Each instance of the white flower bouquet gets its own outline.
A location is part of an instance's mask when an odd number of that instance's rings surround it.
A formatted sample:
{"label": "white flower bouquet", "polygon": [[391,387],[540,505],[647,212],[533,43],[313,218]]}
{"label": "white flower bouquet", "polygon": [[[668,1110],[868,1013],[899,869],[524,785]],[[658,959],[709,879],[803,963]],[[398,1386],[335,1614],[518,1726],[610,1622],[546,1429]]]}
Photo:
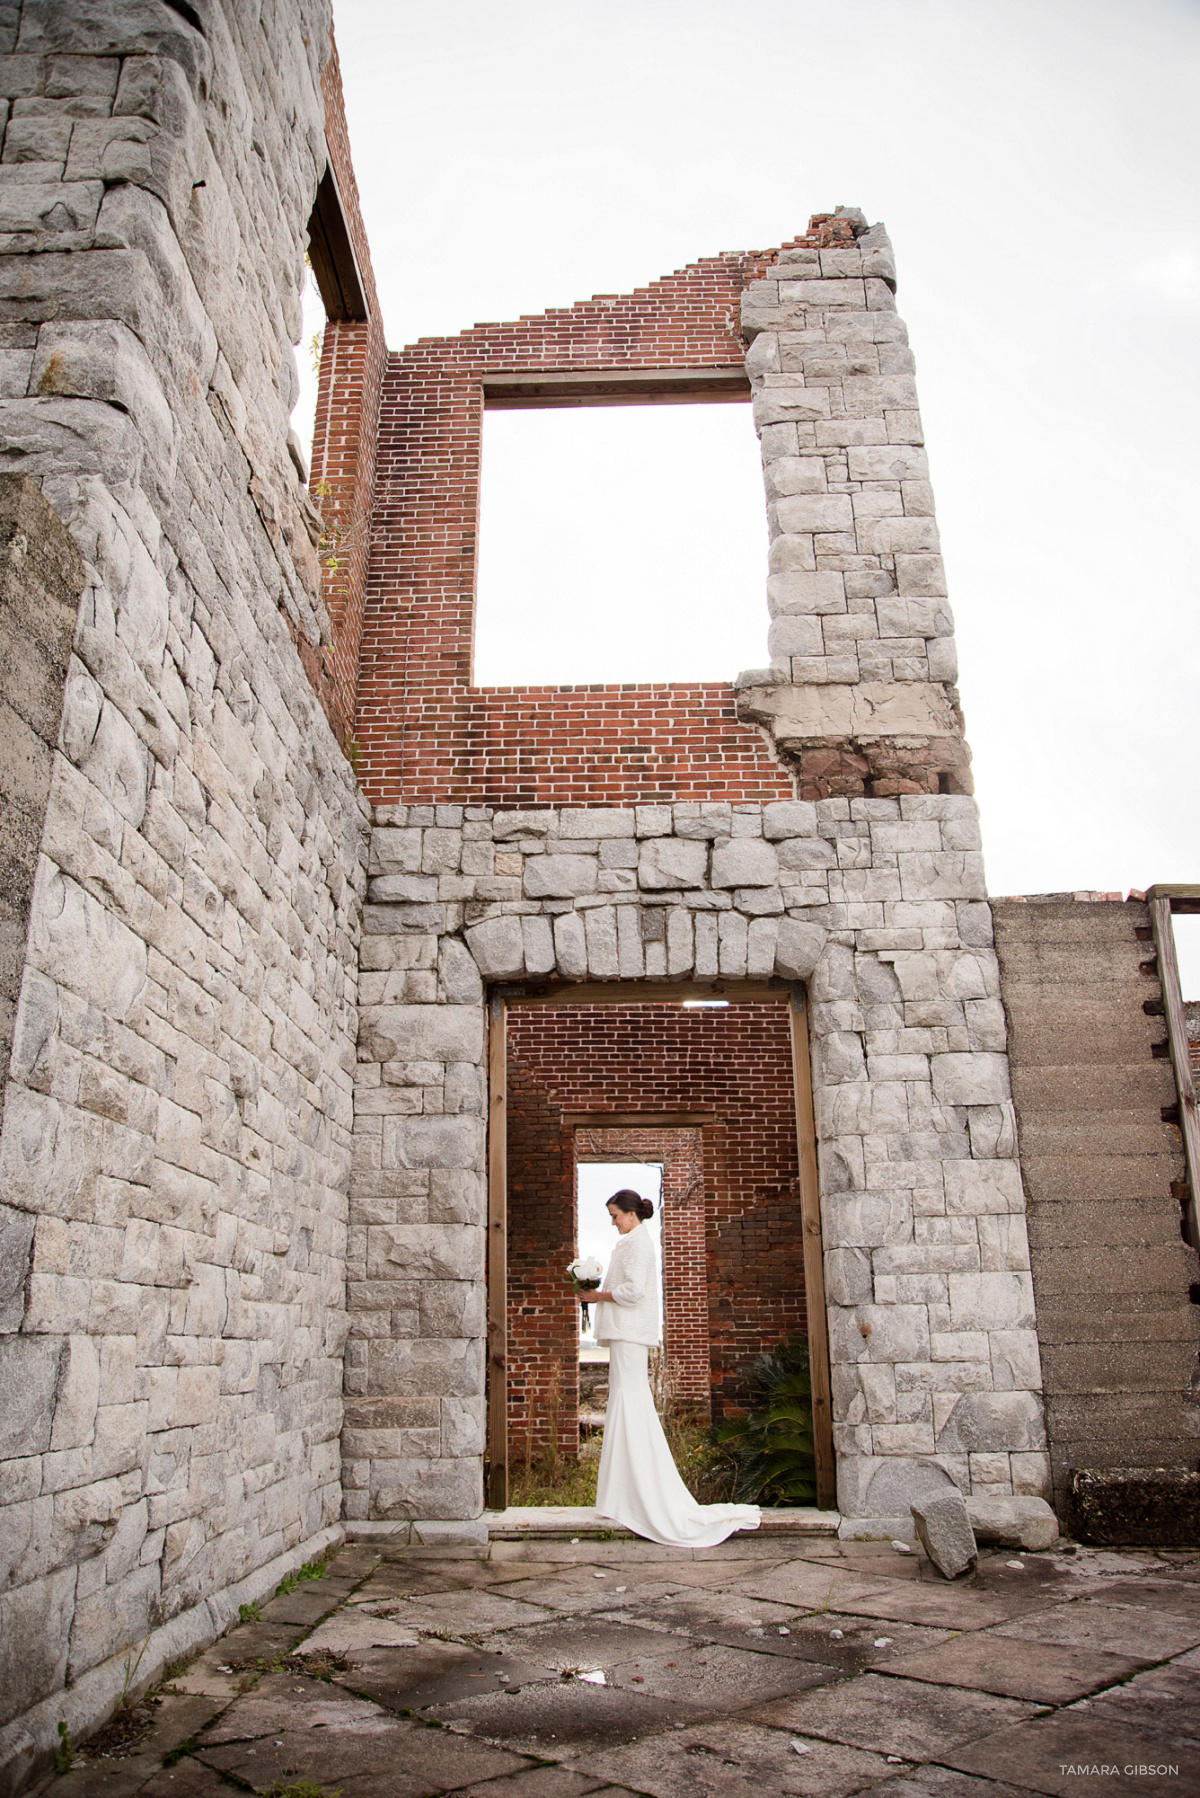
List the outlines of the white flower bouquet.
{"label": "white flower bouquet", "polygon": [[[572,1281],[576,1294],[591,1292],[599,1289],[602,1283],[604,1269],[602,1263],[594,1257],[579,1257],[569,1265],[567,1272]],[[586,1328],[590,1323],[590,1308],[585,1302],[583,1308],[583,1321]]]}

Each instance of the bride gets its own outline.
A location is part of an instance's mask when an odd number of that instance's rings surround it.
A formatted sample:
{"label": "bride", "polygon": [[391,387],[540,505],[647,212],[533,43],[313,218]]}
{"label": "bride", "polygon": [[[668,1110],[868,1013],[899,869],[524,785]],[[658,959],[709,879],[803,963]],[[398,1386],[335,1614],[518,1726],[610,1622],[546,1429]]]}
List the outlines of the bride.
{"label": "bride", "polygon": [[597,1508],[600,1514],[657,1543],[678,1548],[718,1545],[736,1530],[758,1528],[761,1516],[757,1505],[701,1505],[692,1497],[675,1467],[655,1406],[648,1379],[649,1348],[659,1341],[655,1247],[642,1222],[653,1215],[653,1204],[631,1189],[621,1189],[606,1204],[619,1236],[601,1289],[586,1296],[596,1307],[595,1339],[609,1345],[609,1392],[598,1477]]}

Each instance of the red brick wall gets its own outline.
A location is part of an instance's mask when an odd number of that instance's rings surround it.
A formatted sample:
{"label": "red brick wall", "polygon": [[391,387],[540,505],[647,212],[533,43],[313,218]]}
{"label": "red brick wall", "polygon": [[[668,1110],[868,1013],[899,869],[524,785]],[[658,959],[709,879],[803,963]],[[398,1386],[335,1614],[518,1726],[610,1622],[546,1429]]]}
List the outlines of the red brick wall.
{"label": "red brick wall", "polygon": [[378,803],[478,802],[508,805],[791,798],[793,785],[756,728],[737,723],[732,686],[722,683],[478,689],[471,686],[479,481],[485,377],[523,371],[700,371],[741,365],[745,350],[737,326],[740,291],[777,252],[711,257],[627,296],[599,296],[573,307],[500,325],[479,325],[452,339],[422,341],[386,361],[356,731],[364,790]]}
{"label": "red brick wall", "polygon": [[532,1427],[535,1442],[549,1437],[542,1423],[558,1401],[559,1439],[566,1449],[575,1425],[577,1374],[573,1301],[562,1273],[574,1244],[573,1131],[562,1126],[562,1112],[708,1113],[713,1121],[701,1127],[705,1179],[703,1279],[707,1295],[712,1389],[716,1411],[738,1397],[738,1371],[749,1358],[788,1334],[806,1329],[787,1007],[765,1003],[732,1006],[725,1010],[688,1010],[670,1005],[515,1007],[509,1018],[509,1276],[510,1438],[515,1454]]}
{"label": "red brick wall", "polygon": [[508,1405],[510,1461],[518,1465],[526,1455],[537,1456],[556,1440],[560,1452],[574,1457],[579,1447],[578,1305],[565,1271],[575,1252],[575,1204],[571,1136],[561,1125],[562,1106],[510,1050],[508,1086]]}
{"label": "red brick wall", "polygon": [[310,492],[326,527],[320,550],[323,566],[323,593],[330,619],[332,643],[326,658],[343,739],[350,735],[355,713],[374,486],[382,376],[386,355],[386,344],[351,157],[337,52],[335,43],[322,77],[326,116],[326,139],[364,287],[369,316],[363,321],[328,321],[324,335],[311,463]]}
{"label": "red brick wall", "polygon": [[574,1132],[575,1166],[584,1161],[655,1162],[662,1166],[661,1210],[663,1294],[663,1345],[668,1396],[708,1416],[711,1406],[711,1385],[706,1258],[707,1229],[702,1128],[627,1129],[577,1128]]}

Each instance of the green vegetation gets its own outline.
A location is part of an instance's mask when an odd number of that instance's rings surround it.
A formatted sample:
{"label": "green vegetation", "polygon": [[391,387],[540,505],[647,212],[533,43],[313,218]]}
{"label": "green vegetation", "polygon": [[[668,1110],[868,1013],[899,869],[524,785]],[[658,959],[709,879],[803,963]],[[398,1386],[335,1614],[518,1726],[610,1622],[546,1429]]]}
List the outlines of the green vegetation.
{"label": "green vegetation", "polygon": [[318,1782],[306,1779],[276,1782],[264,1790],[261,1798],[341,1798],[342,1787],[330,1791]]}
{"label": "green vegetation", "polygon": [[[708,1429],[691,1409],[668,1398],[659,1409],[675,1466],[694,1497],[701,1503],[753,1502],[768,1506],[791,1506],[815,1502],[816,1493],[810,1372],[807,1344],[792,1336],[745,1367],[742,1377],[748,1401],[743,1413]],[[550,1448],[510,1469],[509,1504],[513,1507],[594,1507],[602,1437],[599,1431],[584,1441],[577,1459],[562,1451],[552,1430]]]}
{"label": "green vegetation", "polygon": [[285,1575],[276,1588],[276,1596],[286,1596],[297,1590],[302,1583],[323,1579],[328,1570],[325,1559],[315,1559],[307,1562],[297,1569]]}
{"label": "green vegetation", "polygon": [[69,1772],[76,1758],[77,1752],[73,1743],[69,1727],[65,1719],[58,1722],[57,1729],[59,1744],[55,1754],[55,1770],[60,1775]]}
{"label": "green vegetation", "polygon": [[510,1474],[509,1505],[514,1507],[568,1506],[577,1507],[595,1507],[600,1442],[597,1436],[584,1443],[578,1458],[574,1459],[553,1447],[535,1459],[527,1456],[524,1463],[513,1467]]}
{"label": "green vegetation", "polygon": [[261,1621],[261,1601],[256,1601],[248,1604],[244,1603],[239,1605],[238,1610],[239,1623],[243,1624]]}
{"label": "green vegetation", "polygon": [[807,1345],[799,1338],[789,1337],[773,1351],[757,1358],[744,1372],[750,1401],[745,1415],[718,1425],[712,1433],[713,1445],[733,1464],[733,1496],[739,1501],[787,1507],[816,1501],[811,1385]]}
{"label": "green vegetation", "polygon": [[136,1658],[132,1659],[132,1650],[126,1654],[123,1665],[124,1669],[122,1690],[117,1709],[123,1711],[130,1709],[133,1703],[133,1690],[137,1674],[148,1646],[148,1642],[143,1645]]}

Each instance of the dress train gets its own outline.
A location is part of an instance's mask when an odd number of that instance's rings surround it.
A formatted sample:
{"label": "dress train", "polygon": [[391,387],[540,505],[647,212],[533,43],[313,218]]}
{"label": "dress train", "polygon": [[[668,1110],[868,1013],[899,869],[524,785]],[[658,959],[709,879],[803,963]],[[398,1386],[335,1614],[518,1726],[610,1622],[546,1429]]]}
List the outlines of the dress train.
{"label": "dress train", "polygon": [[734,1504],[701,1505],[693,1498],[676,1469],[650,1389],[647,1345],[615,1339],[609,1342],[609,1393],[598,1478],[597,1511],[641,1536],[668,1547],[716,1546],[735,1531],[759,1528],[761,1517],[758,1506]]}

